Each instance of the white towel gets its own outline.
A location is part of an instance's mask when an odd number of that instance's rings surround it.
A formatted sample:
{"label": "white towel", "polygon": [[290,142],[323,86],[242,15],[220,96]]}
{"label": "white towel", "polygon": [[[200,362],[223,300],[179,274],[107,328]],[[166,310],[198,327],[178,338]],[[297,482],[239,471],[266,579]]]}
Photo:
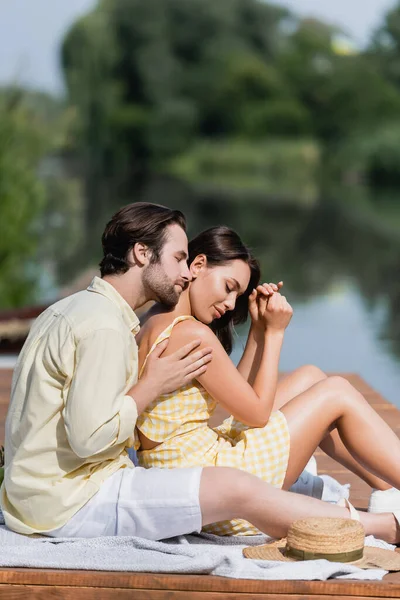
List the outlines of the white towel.
{"label": "white towel", "polygon": [[[156,542],[134,537],[101,537],[89,539],[77,538],[49,538],[44,536],[28,537],[17,534],[0,524],[0,567],[19,567],[96,570],[188,574],[209,574],[235,578],[271,580],[326,580],[331,578],[367,580],[380,580],[387,573],[383,569],[363,570],[353,566],[321,560],[289,563],[246,559],[241,552],[245,546],[261,544],[267,540],[266,536],[238,537],[222,538],[208,534],[181,536],[160,542]],[[366,539],[371,546],[377,543],[371,537]],[[379,542],[380,546],[391,547],[384,542]],[[4,521],[0,512],[0,523]]]}

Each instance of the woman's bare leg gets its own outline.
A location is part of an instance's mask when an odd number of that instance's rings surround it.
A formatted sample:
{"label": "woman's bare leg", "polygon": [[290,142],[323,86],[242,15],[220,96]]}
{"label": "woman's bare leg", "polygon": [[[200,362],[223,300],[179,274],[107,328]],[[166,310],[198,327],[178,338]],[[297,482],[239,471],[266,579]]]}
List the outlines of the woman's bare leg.
{"label": "woman's bare leg", "polygon": [[280,379],[277,386],[273,410],[279,410],[291,400],[314,385],[314,384],[327,378],[327,375],[319,368],[313,365],[303,365]]}
{"label": "woman's bare leg", "polygon": [[[320,501],[314,498],[295,494],[275,488],[253,475],[239,470],[227,467],[207,467],[203,469],[200,487],[200,502],[203,526],[219,521],[240,518],[248,521],[265,533],[276,538],[284,537],[287,533],[289,526],[297,519],[313,516],[324,517],[349,518],[350,514],[348,509]],[[374,514],[359,512],[360,519],[368,535],[374,535],[391,543],[398,543],[400,539],[400,532],[393,514],[389,513]]]}
{"label": "woman's bare leg", "polygon": [[[328,377],[322,370],[312,365],[306,365],[297,369],[283,378],[278,384],[277,392],[274,405],[274,410],[279,410],[292,399],[310,388],[318,382],[326,380]],[[349,452],[343,443],[336,429],[332,429],[320,443],[319,447],[329,456],[358,476],[373,488],[381,490],[389,489],[391,486],[380,478],[372,474],[358,463]]]}
{"label": "woman's bare leg", "polygon": [[390,428],[372,408],[358,391],[343,378],[334,376],[319,382],[283,406],[281,410],[285,415],[289,426],[291,441],[291,449],[285,484],[288,488],[294,483],[317,446],[325,438],[332,426],[336,426],[342,442],[352,457],[365,469],[394,487],[400,488],[400,440]]}
{"label": "woman's bare leg", "polygon": [[326,454],[335,460],[340,464],[345,467],[364,481],[372,488],[383,490],[391,489],[392,486],[379,477],[371,473],[353,458],[343,443],[336,428],[320,442],[319,446]]}

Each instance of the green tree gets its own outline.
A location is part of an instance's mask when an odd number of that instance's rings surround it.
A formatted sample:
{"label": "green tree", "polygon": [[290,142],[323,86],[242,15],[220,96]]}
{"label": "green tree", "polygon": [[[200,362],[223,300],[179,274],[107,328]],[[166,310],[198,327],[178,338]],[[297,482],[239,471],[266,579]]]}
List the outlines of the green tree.
{"label": "green tree", "polygon": [[376,62],[381,72],[385,75],[398,86],[400,86],[400,2],[397,2],[396,6],[385,15],[382,25],[377,29],[373,36],[367,52],[369,57]]}
{"label": "green tree", "polygon": [[183,152],[197,138],[212,135],[230,128],[222,122],[228,105],[217,103],[224,92],[226,68],[233,56],[249,55],[250,64],[261,66],[264,79],[269,78],[268,69],[261,64],[273,61],[278,53],[281,39],[280,25],[289,13],[285,10],[254,0],[141,0],[100,0],[96,9],[74,25],[65,38],[62,48],[62,61],[70,102],[78,108],[80,121],[78,135],[79,152],[85,164],[87,194],[88,198],[87,223],[92,224],[104,211],[117,190],[120,203],[130,197],[132,188],[151,165]]}
{"label": "green tree", "polygon": [[311,116],[314,135],[326,142],[341,141],[356,131],[361,131],[396,117],[400,114],[400,95],[392,84],[386,80],[382,73],[368,57],[356,51],[344,55],[336,51],[335,40],[340,31],[317,20],[305,20],[299,22],[297,29],[288,37],[286,46],[278,60],[282,73],[291,84],[293,93],[301,102]]}
{"label": "green tree", "polygon": [[[0,95],[0,308],[13,307],[37,300],[42,272],[38,262],[44,237],[52,236],[52,223],[60,214],[60,204],[67,204],[64,190],[66,184],[61,177],[63,155],[68,154],[74,143],[70,133],[75,117],[73,111],[66,109],[62,102],[46,94],[17,89],[2,89]],[[54,253],[50,252],[46,260],[54,260]],[[48,212],[48,219],[44,227],[44,213]]]}
{"label": "green tree", "polygon": [[24,107],[21,92],[15,91],[2,94],[0,98],[0,274],[0,304],[2,308],[17,306],[34,297],[36,283],[29,276],[28,262],[34,258],[37,240],[33,225],[45,202],[44,188],[37,175],[36,170],[46,147],[38,120],[34,118],[31,111]]}
{"label": "green tree", "polygon": [[[77,108],[76,149],[85,173],[86,217],[87,229],[93,229],[115,205],[137,198],[150,172],[167,170],[177,157],[188,154],[199,144],[211,142],[217,146],[236,140],[243,148],[255,142],[274,144],[276,139],[316,141],[325,152],[320,153],[327,160],[351,138],[368,134],[371,128],[387,127],[400,116],[400,95],[393,78],[389,78],[377,58],[371,61],[371,52],[342,52],[336,43],[341,31],[315,19],[296,19],[286,10],[259,0],[100,0],[96,8],[73,25],[63,42],[62,57],[69,102]],[[391,53],[395,47],[397,28],[394,11],[386,22],[385,36],[392,35]]]}
{"label": "green tree", "polygon": [[265,138],[276,135],[292,135],[310,133],[309,116],[306,110],[293,95],[289,86],[273,64],[269,63],[253,54],[242,54],[232,55],[222,71],[217,85],[210,90],[208,119],[215,123],[213,130],[213,136],[239,136],[251,139]]}

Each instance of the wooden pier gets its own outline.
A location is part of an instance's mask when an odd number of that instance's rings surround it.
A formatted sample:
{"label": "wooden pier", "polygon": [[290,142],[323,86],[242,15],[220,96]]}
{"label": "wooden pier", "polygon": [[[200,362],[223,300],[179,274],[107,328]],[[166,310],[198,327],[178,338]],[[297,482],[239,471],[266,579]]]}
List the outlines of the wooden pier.
{"label": "wooden pier", "polygon": [[[338,600],[345,597],[353,600],[387,598],[400,598],[400,573],[388,574],[383,581],[375,582],[345,581],[270,581],[238,580],[206,575],[175,575],[96,571],[91,571],[8,568],[0,570],[0,600],[48,600],[52,599],[73,600],[256,600],[297,600],[304,598],[315,600]],[[316,455],[319,471],[333,476],[342,483],[351,483],[351,499],[357,508],[366,508],[370,489],[354,475],[318,451]],[[346,378],[363,394],[374,408],[400,436],[400,412],[357,375],[345,374]],[[0,445],[4,440],[4,423],[8,404],[11,379],[11,370],[0,370]]]}

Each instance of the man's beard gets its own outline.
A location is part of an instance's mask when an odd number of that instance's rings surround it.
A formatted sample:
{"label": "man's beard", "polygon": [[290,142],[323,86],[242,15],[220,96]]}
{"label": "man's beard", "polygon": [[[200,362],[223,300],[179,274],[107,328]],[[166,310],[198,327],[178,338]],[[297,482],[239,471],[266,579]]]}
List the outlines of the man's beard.
{"label": "man's beard", "polygon": [[156,264],[151,264],[143,271],[143,284],[147,293],[161,303],[168,308],[174,308],[178,302],[181,294],[175,289],[175,284],[170,281],[159,263]]}

